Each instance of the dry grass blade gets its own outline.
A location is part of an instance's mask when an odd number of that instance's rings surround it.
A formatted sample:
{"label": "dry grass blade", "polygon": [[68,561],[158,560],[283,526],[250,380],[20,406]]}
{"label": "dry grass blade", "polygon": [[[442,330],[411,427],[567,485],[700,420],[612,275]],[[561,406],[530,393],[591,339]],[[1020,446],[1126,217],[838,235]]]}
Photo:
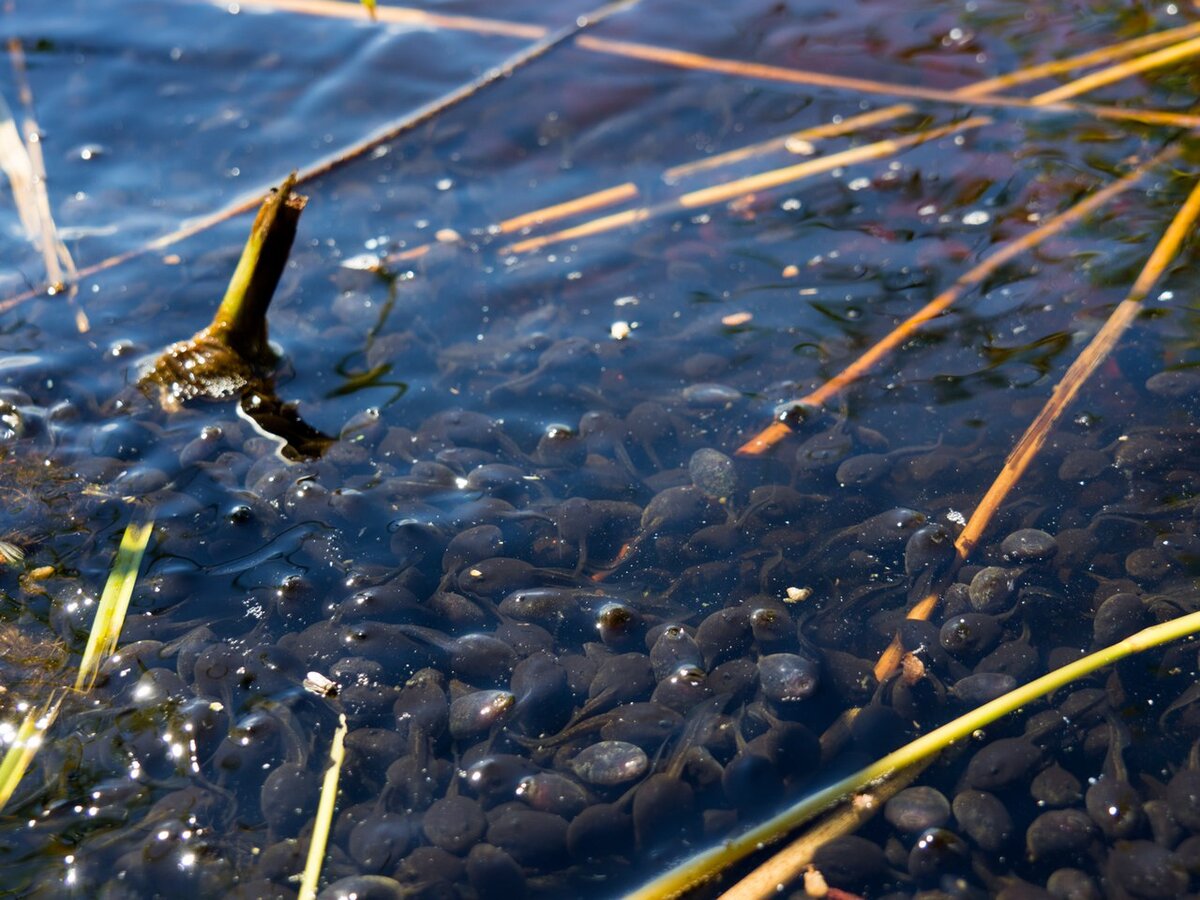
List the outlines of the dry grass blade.
{"label": "dry grass blade", "polygon": [[[536,40],[546,35],[548,29],[540,26],[486,18],[437,14],[414,8],[391,6],[375,6],[372,19],[385,24],[398,24],[424,28],[462,31],[486,35],[493,35]],[[259,8],[331,18],[362,20],[362,6],[358,3],[341,0],[251,0],[243,5],[249,8]],[[224,2],[213,0],[217,5],[224,6]]]}
{"label": "dry grass blade", "polygon": [[[689,860],[629,895],[629,900],[658,900],[680,896],[757,850],[879,782],[935,756],[950,745],[1047,694],[1129,656],[1200,633],[1200,612],[1196,612],[1145,629],[1115,644],[1088,655],[1017,688],[920,737],[853,774],[813,794],[764,823],[743,834]],[[740,898],[778,896],[778,881],[771,881],[758,891],[726,895]]]}
{"label": "dry grass blade", "polygon": [[[989,78],[955,90],[953,94],[966,98],[982,96],[1072,70],[1113,61],[1122,57],[1144,52],[1195,36],[1200,36],[1200,22],[1146,35],[1063,59],[1035,65],[1000,76]],[[773,151],[801,147],[809,141],[840,135],[895,120],[916,111],[910,104],[898,104],[848,118],[843,121],[796,132],[669,169],[663,175],[669,181]]]}
{"label": "dry grass blade", "polygon": [[[823,406],[833,397],[863,377],[886,357],[907,341],[926,323],[938,317],[953,305],[961,296],[1011,260],[1079,221],[1136,184],[1153,168],[1178,155],[1179,148],[1173,145],[1154,157],[1138,165],[1128,174],[1108,185],[1024,235],[1007,243],[959,277],[952,285],[900,324],[838,373],[797,402],[809,406]],[[737,452],[743,455],[759,455],[792,432],[787,425],[776,421],[741,446]]]}
{"label": "dry grass blade", "polygon": [[[958,537],[955,545],[959,562],[967,559],[1007,495],[1020,479],[1044,444],[1050,432],[1084,384],[1109,355],[1125,331],[1141,310],[1143,300],[1175,256],[1200,215],[1200,181],[1199,179],[1154,249],[1127,296],[1113,311],[1105,323],[1070,366],[1039,413],[1010,452],[999,474],[987,491]],[[901,650],[898,637],[887,648],[875,667],[875,675],[881,680],[892,673],[901,660]],[[940,597],[932,592],[914,605],[907,615],[909,619],[929,619]]]}
{"label": "dry grass blade", "polygon": [[[24,125],[24,140],[7,103],[0,96],[0,164],[10,184],[16,209],[27,239],[37,248],[42,257],[50,293],[59,293],[74,285],[78,275],[73,259],[60,237],[53,219],[46,186],[45,172],[37,125],[28,113]],[[20,80],[24,77],[19,44],[10,40],[9,49]],[[91,328],[86,316],[76,305],[75,316],[77,329],[83,334]],[[22,94],[29,93],[26,85]]]}
{"label": "dry grass blade", "polygon": [[[849,91],[861,94],[878,95],[957,104],[969,103],[983,106],[1076,112],[1113,120],[1125,120],[1192,128],[1200,126],[1200,117],[1166,111],[1130,109],[1106,106],[1068,104],[1057,98],[1025,99],[994,96],[965,96],[956,91],[886,83],[872,80],[715,57],[659,46],[580,35],[575,42],[581,49],[687,69],[712,72],[733,76]],[[1153,65],[1166,65],[1183,57],[1177,55],[1167,56],[1159,52]],[[1151,67],[1120,67],[1131,75]],[[1200,52],[1189,47],[1184,57]]]}
{"label": "dry grass blade", "polygon": [[1040,105],[1049,105],[1096,89],[1153,69],[1174,64],[1200,54],[1200,36],[1131,60],[1110,66],[1089,75],[1081,77],[1059,88],[1036,95],[1030,102]]}
{"label": "dry grass blade", "polygon": [[843,801],[820,822],[762,864],[720,896],[719,900],[746,900],[776,896],[779,885],[786,885],[795,881],[812,861],[818,848],[836,838],[856,831],[870,820],[889,799],[914,782],[936,758],[932,755],[895,772],[855,793],[850,802]]}
{"label": "dry grass blade", "polygon": [[330,764],[324,776],[320,798],[308,854],[298,893],[299,900],[314,900],[332,825],[341,768],[344,761],[344,741],[348,728],[345,714],[339,716],[339,723],[332,740],[330,751]]}
{"label": "dry grass blade", "polygon": [[[9,39],[8,48],[20,99],[25,115],[22,130],[31,166],[33,201],[36,207],[39,231],[35,239],[42,253],[46,269],[48,282],[58,290],[68,289],[74,294],[77,273],[73,259],[59,235],[52,214],[47,187],[46,171],[41,147],[40,132],[33,111],[33,97],[29,82],[22,44],[16,37]],[[88,331],[87,319],[82,310],[77,309],[76,317],[80,332]]]}
{"label": "dry grass blade", "polygon": [[75,684],[75,690],[87,692],[93,685],[101,664],[116,648],[137,577],[143,554],[149,540],[153,525],[153,519],[142,520],[136,517],[126,528],[111,571],[101,596]]}
{"label": "dry grass blade", "polygon": [[1009,454],[1001,472],[981,501],[957,540],[956,545],[960,557],[965,559],[975,547],[997,509],[1040,450],[1051,430],[1084,384],[1109,355],[1125,331],[1141,310],[1142,302],[1175,256],[1200,215],[1200,180],[1198,180],[1155,248],[1127,296],[1113,311],[1104,324],[1068,369],[1045,405]]}
{"label": "dry grass blade", "polygon": [[3,758],[0,762],[0,809],[7,805],[40,747],[46,732],[54,722],[66,692],[58,691],[42,706],[29,710],[21,724],[17,729]]}
{"label": "dry grass blade", "polygon": [[506,219],[500,222],[497,227],[500,233],[511,233],[525,228],[543,224],[637,198],[639,189],[633,183],[627,182],[620,185],[598,191],[567,201]]}
{"label": "dry grass blade", "polygon": [[787,184],[840,167],[888,157],[907,149],[948,135],[983,126],[992,121],[986,117],[974,117],[898,138],[882,140],[797,164],[724,182],[684,194],[674,200],[651,207],[642,207],[613,214],[556,232],[516,242],[500,249],[500,254],[517,254],[537,250],[550,245],[594,235],[647,220],[652,217],[725,201],[751,193]]}
{"label": "dry grass blade", "polygon": [[[397,138],[473,96],[486,87],[508,77],[515,71],[572,39],[582,31],[635,4],[639,0],[614,0],[585,15],[578,16],[572,24],[542,37],[470,81],[386,124],[360,140],[311,163],[297,172],[296,184],[301,185],[321,177],[362,156],[379,146]],[[261,197],[270,187],[264,186],[249,192],[225,207],[198,218],[180,228],[152,240],[138,247],[83,268],[78,271],[79,278],[89,277],[150,253],[162,250],[258,207]],[[39,295],[40,291],[33,290],[0,301],[1,314]]]}

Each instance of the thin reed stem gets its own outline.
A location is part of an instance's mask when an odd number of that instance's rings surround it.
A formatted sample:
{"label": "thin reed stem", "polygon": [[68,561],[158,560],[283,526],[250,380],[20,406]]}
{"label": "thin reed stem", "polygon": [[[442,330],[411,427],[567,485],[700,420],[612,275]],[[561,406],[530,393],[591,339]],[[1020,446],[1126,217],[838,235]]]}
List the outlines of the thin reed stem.
{"label": "thin reed stem", "polygon": [[[688,860],[628,895],[627,900],[659,900],[681,896],[757,850],[782,838],[787,833],[886,778],[929,759],[955,743],[971,737],[974,732],[1052,692],[1131,655],[1200,633],[1200,612],[1195,612],[1145,629],[1113,645],[1090,654],[1011,691],[922,736],[860,770],[807,797],[758,826]],[[734,895],[741,897],[777,896],[778,882],[760,885],[763,892]]]}
{"label": "thin reed stem", "polygon": [[[957,278],[951,286],[902,322],[834,376],[796,402],[802,405],[822,406],[880,364],[882,360],[909,340],[928,322],[940,316],[965,294],[1007,263],[1078,222],[1141,181],[1150,170],[1177,156],[1181,149],[1176,145],[1171,145],[1118,180],[1096,191],[1088,197],[1027,233],[999,247],[979,263]],[[792,432],[785,423],[774,422],[742,445],[737,452],[743,455],[759,455]]]}

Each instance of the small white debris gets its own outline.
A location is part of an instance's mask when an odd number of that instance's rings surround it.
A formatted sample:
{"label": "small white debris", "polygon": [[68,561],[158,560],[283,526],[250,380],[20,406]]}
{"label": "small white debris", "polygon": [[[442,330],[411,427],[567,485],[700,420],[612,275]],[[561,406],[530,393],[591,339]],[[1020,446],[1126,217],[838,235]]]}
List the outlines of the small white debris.
{"label": "small white debris", "polygon": [[441,228],[435,234],[435,240],[440,243],[458,243],[462,241],[461,235],[455,230],[451,228]]}
{"label": "small white debris", "polygon": [[340,685],[317,671],[309,671],[303,682],[303,687],[310,692],[319,696],[328,697],[335,696],[339,691]]}
{"label": "small white debris", "polygon": [[621,320],[612,323],[610,330],[610,336],[615,340],[622,341],[628,338],[632,331],[631,327],[628,322]]}
{"label": "small white debris", "polygon": [[812,589],[808,587],[797,587],[791,586],[786,589],[786,594],[788,602],[802,602],[808,599],[812,594]]}

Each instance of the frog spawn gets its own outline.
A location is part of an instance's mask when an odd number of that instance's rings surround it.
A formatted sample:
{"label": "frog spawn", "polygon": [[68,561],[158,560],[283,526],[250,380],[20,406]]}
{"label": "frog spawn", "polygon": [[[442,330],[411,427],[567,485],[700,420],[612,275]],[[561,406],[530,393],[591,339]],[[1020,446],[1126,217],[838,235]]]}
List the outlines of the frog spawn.
{"label": "frog spawn", "polygon": [[[350,716],[349,756],[328,868],[330,891],[425,892],[552,891],[574,870],[653,861],[726,834],[824,776],[817,736],[847,706],[864,706],[849,746],[868,753],[1045,670],[1063,655],[1043,610],[1083,596],[1097,646],[1154,620],[1183,602],[1177,592],[1188,566],[1185,535],[1128,504],[1085,519],[1086,497],[1056,520],[1025,510],[953,576],[941,622],[905,633],[914,681],[874,684],[869,661],[895,630],[904,597],[925,573],[943,574],[953,526],[930,494],[883,512],[841,495],[825,450],[845,445],[845,428],[769,484],[720,452],[682,416],[655,430],[656,409],[588,421],[582,456],[574,434],[510,436],[502,422],[475,414],[441,414],[411,432],[367,419],[347,431],[347,453],[300,468],[280,466],[229,423],[192,439],[186,465],[236,486],[237,498],[213,538],[231,548],[253,534],[305,568],[253,589],[264,623],[247,638],[212,631],[132,649],[141,673],[106,672],[106,687],[120,700],[110,739],[89,747],[87,763],[118,772],[132,761],[155,777],[198,771],[219,789],[187,815],[165,810],[146,826],[180,849],[151,866],[133,835],[117,853],[97,854],[80,871],[95,880],[114,859],[132,884],[151,885],[193,848],[205,875],[170,877],[220,890],[244,857],[254,884],[284,888],[309,820],[322,747],[336,708]],[[1073,695],[1053,701],[1066,725],[1031,730],[999,725],[947,772],[932,797],[902,797],[865,844],[833,844],[815,860],[829,884],[850,889],[936,889],[943,873],[971,880],[971,853],[1007,854],[1016,863],[987,877],[1041,885],[1119,884],[1135,897],[1177,887],[1189,837],[1185,792],[1158,792],[1134,750],[1123,750],[1102,710],[1138,690],[1120,681],[1090,707]],[[1123,492],[1188,464],[1168,443],[1146,441],[1135,452],[1100,446],[1110,466],[1096,477]],[[895,494],[944,462],[920,447],[897,452],[879,483]],[[375,549],[346,567],[337,536],[311,523],[375,530]],[[1106,560],[1095,548],[1115,534],[1168,560],[1157,567],[1127,553]],[[179,758],[141,735],[158,721],[190,733]],[[389,469],[355,481],[355,448],[379,454]],[[330,676],[336,691],[316,699],[301,687],[310,668]],[[854,432],[851,451],[890,454],[874,434]],[[254,851],[225,833],[235,821],[261,833]],[[1078,576],[1079,534],[1098,540],[1082,553],[1099,579]],[[1171,723],[1190,722],[1190,703],[1165,713]],[[1110,805],[1131,812],[1115,824],[1104,819]],[[1104,859],[1082,872],[1078,853]],[[1192,767],[1174,773],[1184,787]]]}

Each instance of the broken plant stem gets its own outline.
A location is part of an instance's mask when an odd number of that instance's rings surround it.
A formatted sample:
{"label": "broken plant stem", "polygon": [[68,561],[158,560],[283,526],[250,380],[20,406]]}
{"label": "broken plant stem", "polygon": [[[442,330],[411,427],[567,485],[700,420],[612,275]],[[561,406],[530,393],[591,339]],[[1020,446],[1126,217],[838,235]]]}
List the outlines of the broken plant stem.
{"label": "broken plant stem", "polygon": [[291,192],[297,180],[293,171],[278,189],[262,203],[234,273],[221,303],[208,330],[212,336],[222,339],[245,359],[257,363],[267,363],[274,359],[268,343],[267,311],[289,256],[300,217],[308,198]]}

